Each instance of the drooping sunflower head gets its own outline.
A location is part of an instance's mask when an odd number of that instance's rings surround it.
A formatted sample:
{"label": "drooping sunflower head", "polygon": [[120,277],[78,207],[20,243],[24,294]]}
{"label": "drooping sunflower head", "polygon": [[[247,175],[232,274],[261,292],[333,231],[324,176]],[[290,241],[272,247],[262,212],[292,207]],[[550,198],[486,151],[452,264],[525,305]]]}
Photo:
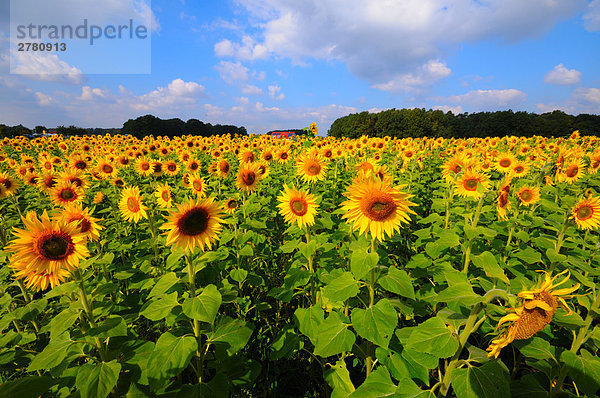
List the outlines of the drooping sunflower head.
{"label": "drooping sunflower head", "polygon": [[143,204],[139,188],[137,187],[131,187],[123,190],[120,197],[119,205],[120,213],[127,221],[136,223],[143,218],[147,218],[147,212],[148,208]]}
{"label": "drooping sunflower head", "polygon": [[283,185],[284,190],[278,197],[279,204],[277,206],[280,208],[279,213],[284,217],[285,221],[291,224],[297,223],[301,229],[304,225],[309,226],[314,225],[314,216],[316,213],[317,207],[315,197],[311,194],[304,190],[298,190],[294,187],[290,187]]}
{"label": "drooping sunflower head", "polygon": [[399,187],[393,187],[387,183],[376,178],[363,179],[365,180],[356,179],[345,194],[348,200],[342,203],[342,209],[347,212],[342,217],[348,219],[353,230],[359,230],[360,234],[371,232],[371,238],[383,241],[385,235],[392,236],[395,231],[399,230],[401,222],[410,222],[409,212],[415,214],[409,207],[416,205],[409,201],[410,195],[402,192]]}
{"label": "drooping sunflower head", "polygon": [[225,178],[227,177],[230,171],[231,167],[228,161],[224,159],[223,159],[218,162],[218,173],[220,177]]}
{"label": "drooping sunflower head", "polygon": [[53,288],[63,282],[78,265],[80,259],[87,257],[89,253],[84,243],[85,239],[84,235],[78,231],[76,223],[67,223],[63,220],[51,221],[47,213],[43,213],[40,220],[35,212],[30,212],[22,219],[26,229],[15,228],[14,234],[16,238],[7,246],[7,251],[14,253],[11,258],[10,266],[15,272],[16,279],[24,278],[27,287],[36,290],[44,290],[49,286]]}
{"label": "drooping sunflower head", "polygon": [[600,198],[591,195],[585,199],[581,200],[575,205],[570,218],[574,219],[575,222],[580,229],[597,229],[600,225]]}
{"label": "drooping sunflower head", "polygon": [[305,183],[313,183],[324,179],[326,174],[327,166],[322,156],[318,154],[309,154],[300,157],[296,166],[298,175],[299,174]]}
{"label": "drooping sunflower head", "polygon": [[167,245],[174,245],[180,247],[185,251],[193,251],[196,247],[200,247],[203,252],[206,248],[211,249],[213,244],[217,239],[222,227],[222,208],[210,198],[202,200],[198,199],[194,200],[189,200],[181,205],[177,205],[177,211],[171,212],[166,223],[160,228],[167,230]]}
{"label": "drooping sunflower head", "polygon": [[[515,340],[528,339],[546,327],[551,321],[558,307],[564,308],[568,313],[572,312],[566,303],[565,298],[572,298],[571,294],[579,288],[580,284],[578,283],[571,287],[558,289],[557,287],[569,281],[570,277],[570,271],[566,270],[553,277],[547,271],[538,271],[544,273],[542,280],[538,283],[538,287],[528,291],[522,291],[516,296],[523,301],[521,306],[511,310],[512,312],[500,319],[498,323],[498,327],[507,322],[512,322],[508,327],[497,339],[493,340],[487,349],[489,357],[493,356],[497,358],[502,348],[503,348]],[[567,274],[563,280],[557,283],[554,282],[558,277]]]}

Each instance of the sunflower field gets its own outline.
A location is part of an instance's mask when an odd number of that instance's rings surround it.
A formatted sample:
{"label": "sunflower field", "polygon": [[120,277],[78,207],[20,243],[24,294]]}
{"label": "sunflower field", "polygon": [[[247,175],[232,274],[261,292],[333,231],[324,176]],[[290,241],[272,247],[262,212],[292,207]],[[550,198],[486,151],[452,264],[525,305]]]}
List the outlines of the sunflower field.
{"label": "sunflower field", "polygon": [[600,140],[576,133],[562,138],[409,139],[301,137],[294,141],[262,136],[163,137],[95,136],[3,139],[0,149],[0,397],[408,397],[540,397],[597,396],[600,386],[600,266]]}

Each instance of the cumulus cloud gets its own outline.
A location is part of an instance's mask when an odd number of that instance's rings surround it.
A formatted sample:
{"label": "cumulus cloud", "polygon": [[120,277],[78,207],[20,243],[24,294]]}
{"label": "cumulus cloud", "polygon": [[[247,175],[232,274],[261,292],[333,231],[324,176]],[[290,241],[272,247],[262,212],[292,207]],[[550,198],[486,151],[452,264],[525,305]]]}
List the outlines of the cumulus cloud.
{"label": "cumulus cloud", "polygon": [[246,84],[241,87],[241,91],[243,94],[251,96],[264,95],[264,90],[259,87],[250,84]]}
{"label": "cumulus cloud", "polygon": [[281,100],[285,98],[285,96],[281,91],[281,87],[277,85],[269,85],[268,88],[269,96],[273,99],[277,100]]}
{"label": "cumulus cloud", "polygon": [[371,85],[390,91],[414,90],[420,84],[430,84],[426,79],[420,79],[420,68],[445,56],[459,44],[499,38],[507,43],[540,36],[559,22],[570,18],[587,7],[587,0],[489,0],[483,1],[461,0],[349,0],[343,3],[312,0],[297,2],[273,0],[238,0],[258,22],[258,33],[253,36],[244,36],[239,43],[225,38],[215,45],[215,55],[247,60],[270,56],[285,57],[300,65],[311,59],[337,60],[346,64],[351,73],[368,81]]}
{"label": "cumulus cloud", "polygon": [[195,104],[200,96],[204,94],[205,88],[201,85],[195,82],[186,82],[179,78],[169,83],[167,87],[159,87],[153,91],[135,98],[130,104],[134,109],[147,111],[156,110],[175,105],[188,105]]}
{"label": "cumulus cloud", "polygon": [[472,90],[464,94],[452,96],[448,97],[448,101],[464,105],[468,105],[474,107],[478,110],[493,110],[502,109],[511,106],[521,104],[526,100],[527,96],[524,92],[516,89],[504,89],[500,90]]}
{"label": "cumulus cloud", "polygon": [[584,25],[585,29],[591,32],[600,30],[600,0],[594,0],[589,3],[587,10],[584,16],[583,15]]}
{"label": "cumulus cloud", "polygon": [[458,105],[458,106],[438,105],[434,106],[433,105],[431,109],[436,110],[440,110],[446,113],[450,111],[451,112],[455,115],[459,114],[464,112],[463,111],[462,106]]}
{"label": "cumulus cloud", "polygon": [[214,49],[215,54],[219,57],[234,57],[245,61],[252,60],[263,59],[268,57],[268,52],[265,45],[256,43],[252,37],[247,35],[242,38],[241,43],[236,43],[226,39],[222,40],[215,44]]}
{"label": "cumulus cloud", "polygon": [[579,114],[583,113],[594,114],[600,114],[600,88],[580,88],[573,90],[573,91],[568,99],[562,103],[553,103],[547,104],[541,103],[535,104],[539,112],[550,112],[554,110],[561,110],[570,114]]}
{"label": "cumulus cloud", "polygon": [[249,69],[241,64],[239,61],[235,62],[224,61],[220,61],[220,63],[214,67],[219,72],[220,76],[226,83],[231,84],[238,81],[244,81],[248,80],[248,75]]}
{"label": "cumulus cloud", "polygon": [[385,91],[393,93],[408,92],[419,92],[424,88],[432,85],[439,80],[449,76],[451,74],[451,70],[443,63],[436,60],[431,60],[420,67],[414,72],[399,75],[387,82],[379,84],[374,84],[373,87]]}
{"label": "cumulus cloud", "polygon": [[70,65],[61,59],[55,54],[50,54],[39,52],[14,52],[13,57],[14,66],[11,69],[11,73],[18,74],[33,80],[44,81],[58,82],[78,85],[83,83],[85,79],[81,70]]}
{"label": "cumulus cloud", "polygon": [[544,82],[548,84],[565,85],[570,85],[579,83],[581,76],[581,72],[574,69],[567,69],[562,63],[557,65],[549,72],[548,72],[544,78]]}

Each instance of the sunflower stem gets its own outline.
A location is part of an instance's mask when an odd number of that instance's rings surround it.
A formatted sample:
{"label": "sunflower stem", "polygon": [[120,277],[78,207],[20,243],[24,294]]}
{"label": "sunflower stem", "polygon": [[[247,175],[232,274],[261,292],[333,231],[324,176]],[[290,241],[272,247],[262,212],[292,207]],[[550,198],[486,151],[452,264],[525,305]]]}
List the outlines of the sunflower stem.
{"label": "sunflower stem", "polygon": [[449,225],[450,211],[450,205],[453,195],[454,187],[453,183],[452,185],[451,183],[446,202],[445,220],[444,223],[444,229],[448,229]]}
{"label": "sunflower stem", "polygon": [[[189,288],[190,298],[193,299],[196,297],[195,274],[195,266],[194,266],[191,253],[187,253],[185,256],[187,264],[189,280]],[[205,349],[197,349],[195,358],[196,364],[195,371],[196,369],[199,384],[202,382],[203,374],[203,365],[204,357],[208,348],[208,342]],[[200,323],[197,319],[193,319],[192,324],[194,335],[197,341],[198,347],[200,347],[201,339],[200,327]]]}
{"label": "sunflower stem", "polygon": [[[472,248],[472,244],[474,240],[474,237],[468,241],[465,253],[463,268],[463,273],[468,273],[468,267],[470,263],[470,257]],[[471,225],[474,229],[478,224],[485,195],[485,193],[481,195],[481,196],[478,202],[474,216]]]}
{"label": "sunflower stem", "polygon": [[[371,268],[369,276],[369,282],[367,286],[369,294],[369,303],[368,308],[372,308],[374,304],[374,300],[375,296],[374,286],[376,281],[376,272],[375,268]],[[368,355],[366,359],[366,375],[368,378],[373,369],[374,364],[372,354],[373,356],[373,345],[371,342],[367,342]],[[371,253],[376,253],[376,242],[374,238],[371,241]]]}
{"label": "sunflower stem", "polygon": [[[592,315],[597,311],[600,306],[600,293],[595,296],[594,301],[588,311],[583,324],[578,331],[576,338],[573,341],[570,350],[573,354],[577,354],[581,346],[586,342],[589,337],[588,331],[595,317]],[[560,394],[565,379],[568,373],[568,367],[563,364],[560,369],[556,384],[552,388],[549,396],[554,397]]]}
{"label": "sunflower stem", "polygon": [[[17,279],[16,281],[22,293],[24,299],[26,303],[30,303],[31,299],[21,279]],[[39,326],[35,320],[34,318],[31,322],[37,334],[38,332],[39,334]]]}
{"label": "sunflower stem", "polygon": [[[96,327],[95,319],[93,313],[93,303],[88,300],[87,294],[85,288],[84,280],[83,276],[78,269],[74,274],[76,280],[78,280],[78,284],[80,295],[81,300],[87,319],[89,323],[92,328]],[[100,359],[104,362],[106,362],[106,348],[101,340],[97,337],[94,338]]]}

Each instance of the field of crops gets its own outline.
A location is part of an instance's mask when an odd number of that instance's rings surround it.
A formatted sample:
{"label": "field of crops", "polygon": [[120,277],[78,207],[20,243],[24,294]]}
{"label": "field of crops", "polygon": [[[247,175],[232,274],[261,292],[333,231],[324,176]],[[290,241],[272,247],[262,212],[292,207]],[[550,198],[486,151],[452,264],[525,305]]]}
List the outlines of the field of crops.
{"label": "field of crops", "polygon": [[600,237],[600,143],[596,137],[580,137],[578,133],[558,139],[512,137],[460,140],[438,138],[398,139],[362,137],[356,140],[300,137],[296,142],[263,136],[160,137],[102,136],[0,140],[0,397],[209,397],[213,396],[282,397],[515,397],[596,396],[600,387],[600,290]]}

